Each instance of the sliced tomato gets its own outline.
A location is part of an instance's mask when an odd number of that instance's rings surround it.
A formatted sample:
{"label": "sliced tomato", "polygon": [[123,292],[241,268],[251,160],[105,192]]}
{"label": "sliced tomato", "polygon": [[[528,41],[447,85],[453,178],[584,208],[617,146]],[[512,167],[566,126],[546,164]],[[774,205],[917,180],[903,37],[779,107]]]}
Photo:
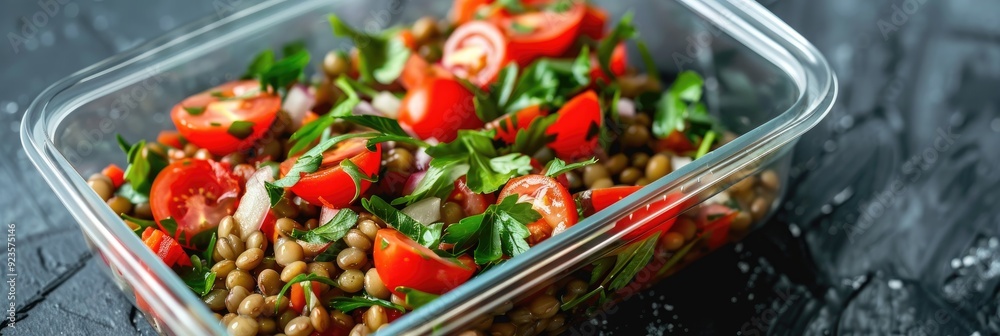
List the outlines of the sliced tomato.
{"label": "sliced tomato", "polygon": [[463,24],[467,22],[475,20],[479,14],[489,9],[489,5],[493,0],[455,0],[452,6],[448,17],[456,24]]}
{"label": "sliced tomato", "polygon": [[527,240],[531,246],[567,229],[578,222],[578,215],[574,200],[565,187],[554,179],[543,175],[533,174],[511,179],[501,192],[498,198],[500,203],[508,196],[517,195],[519,202],[531,203],[533,209],[541,214],[542,218],[536,222],[526,225],[531,235]]}
{"label": "sliced tomato", "polygon": [[434,138],[442,142],[448,142],[455,139],[459,130],[464,129],[482,129],[483,123],[475,113],[474,98],[473,93],[456,80],[444,78],[434,78],[407,92],[401,103],[398,119],[400,126],[412,134],[422,139]]}
{"label": "sliced tomato", "polygon": [[377,232],[374,243],[373,253],[374,265],[382,281],[393,294],[401,297],[404,295],[396,290],[401,286],[433,294],[442,294],[466,282],[476,270],[476,265],[469,256],[463,256],[457,259],[447,259],[439,256],[429,249],[417,243],[401,233],[393,229],[382,229]]}
{"label": "sliced tomato", "polygon": [[156,177],[150,191],[150,205],[154,218],[163,230],[163,221],[169,218],[177,223],[176,237],[191,237],[203,231],[215,228],[223,217],[233,214],[237,207],[242,188],[237,179],[225,166],[213,160],[185,159],[174,162],[163,169]]}
{"label": "sliced tomato", "polygon": [[[306,305],[307,301],[305,289],[302,285],[305,282],[299,282],[291,285],[290,290],[289,302],[292,309],[301,314]],[[321,283],[314,281],[310,282],[311,291],[316,296],[317,300],[321,294],[319,290]]]}
{"label": "sliced tomato", "polygon": [[[546,167],[542,165],[535,158],[531,158],[530,164],[533,166],[532,173],[535,174],[539,174],[546,175],[547,171]],[[570,190],[570,183],[565,173],[564,173],[554,177],[556,180],[558,182],[566,188]]]}
{"label": "sliced tomato", "polygon": [[[627,66],[627,50],[624,43],[619,43],[613,50],[609,62],[609,67],[612,73],[616,77],[621,76],[625,74]],[[610,83],[611,79],[608,75],[602,68],[595,54],[591,59],[591,78],[594,83],[602,81],[605,83]]]}
{"label": "sliced tomato", "polygon": [[486,129],[496,129],[496,134],[494,138],[508,144],[513,144],[515,140],[518,131],[529,127],[531,122],[537,118],[546,115],[546,111],[542,110],[539,105],[533,105],[511,114],[506,115],[487,124]]}
{"label": "sliced tomato", "polygon": [[553,125],[548,128],[546,135],[555,136],[555,140],[547,145],[555,152],[557,157],[567,162],[574,161],[579,158],[592,156],[597,148],[601,125],[602,125],[601,110],[597,94],[593,91],[586,91],[567,102],[558,112],[559,116]]}
{"label": "sliced tomato", "polygon": [[483,21],[473,21],[461,25],[449,36],[444,45],[442,64],[444,68],[459,77],[463,78],[480,87],[484,88],[494,81],[501,70],[510,60],[508,53],[508,41],[501,30],[491,23]]}
{"label": "sliced tomato", "polygon": [[400,39],[404,46],[405,46],[412,51],[415,51],[417,46],[416,40],[410,29],[402,29],[397,33],[396,38]]}
{"label": "sliced tomato", "polygon": [[697,148],[693,142],[682,132],[675,130],[665,138],[659,139],[654,146],[657,151],[664,151],[668,150],[680,154],[689,152],[694,150]]}
{"label": "sliced tomato", "polygon": [[493,204],[495,200],[493,194],[479,194],[472,191],[468,186],[466,182],[466,177],[462,175],[454,184],[454,188],[448,199],[450,201],[457,203],[462,206],[464,213],[468,216],[477,215],[485,212],[489,205]]}
{"label": "sliced tomato", "polygon": [[186,142],[180,135],[177,131],[169,131],[165,130],[160,132],[157,137],[157,142],[161,144],[166,145],[178,149],[183,149],[184,143]]}
{"label": "sliced tomato", "polygon": [[173,267],[174,265],[189,266],[191,265],[189,258],[177,241],[163,231],[148,226],[143,232],[141,236],[143,243],[159,257],[169,267]]}
{"label": "sliced tomato", "polygon": [[112,181],[114,188],[120,187],[124,182],[124,171],[118,166],[114,164],[110,164],[102,170],[102,174],[108,177]]}
{"label": "sliced tomato", "polygon": [[563,54],[571,47],[578,36],[581,25],[587,6],[581,1],[573,1],[566,10],[558,11],[552,6],[542,6],[539,10],[503,18],[497,19],[499,26],[504,30],[510,41],[510,57],[522,66],[526,66],[539,57],[556,57]]}
{"label": "sliced tomato", "polygon": [[[379,171],[381,164],[381,144],[376,145],[374,151],[369,151],[366,147],[367,140],[356,138],[346,140],[341,142],[325,152],[319,169],[312,173],[302,173],[301,178],[290,190],[296,195],[316,206],[325,206],[333,208],[343,208],[349,206],[354,199],[356,189],[354,181],[348,173],[343,170],[340,165],[342,161],[349,160],[359,167],[362,172],[368,176],[372,176]],[[280,166],[281,175],[285,176],[295,164],[299,157],[295,156],[283,162]],[[365,193],[372,183],[360,179],[361,194]]]}
{"label": "sliced tomato", "polygon": [[704,235],[708,235],[706,242],[709,249],[715,249],[725,244],[728,240],[728,235],[732,221],[738,213],[738,212],[722,204],[706,204],[701,207],[697,223],[700,230]]}
{"label": "sliced tomato", "polygon": [[[684,196],[680,193],[668,194],[668,195],[657,201],[652,202],[647,206],[641,207],[629,216],[617,222],[611,232],[613,234],[635,225],[644,226],[634,229],[620,239],[627,241],[645,238],[657,232],[666,232],[671,228],[680,212],[687,207],[684,203],[669,209],[663,210]],[[585,215],[589,216],[607,208],[642,188],[641,186],[623,186],[590,190],[579,194],[578,198],[583,206]]]}
{"label": "sliced tomato", "polygon": [[607,20],[607,12],[602,9],[595,6],[587,6],[580,28],[580,34],[588,37],[594,40],[598,40],[603,39],[605,32],[605,27]]}
{"label": "sliced tomato", "polygon": [[402,86],[407,89],[413,89],[418,87],[428,80],[434,78],[451,78],[452,74],[439,64],[432,64],[428,62],[422,57],[416,54],[411,54],[406,63],[400,76],[399,80]]}
{"label": "sliced tomato", "polygon": [[171,112],[171,117],[180,134],[190,142],[217,155],[225,155],[233,152],[250,148],[268,130],[281,106],[281,98],[276,95],[260,91],[260,83],[254,80],[230,82],[190,97],[175,106]]}

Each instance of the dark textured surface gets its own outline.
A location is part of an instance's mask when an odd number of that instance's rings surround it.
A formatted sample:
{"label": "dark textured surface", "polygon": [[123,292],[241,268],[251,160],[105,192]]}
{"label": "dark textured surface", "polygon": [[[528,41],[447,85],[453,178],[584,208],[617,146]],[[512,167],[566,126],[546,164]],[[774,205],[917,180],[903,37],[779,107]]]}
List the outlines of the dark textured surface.
{"label": "dark textured surface", "polygon": [[[1000,126],[1000,34],[1000,3],[988,0],[781,0],[761,1],[813,43],[826,56],[840,77],[841,96],[831,115],[799,143],[789,199],[774,220],[743,243],[723,250],[655,288],[652,294],[634,298],[593,326],[577,328],[581,335],[600,330],[629,335],[665,332],[735,334],[856,334],[959,335],[1000,333],[1000,300],[996,295],[1000,265],[998,202]],[[0,30],[9,41],[0,50],[0,154],[0,179],[8,183],[0,194],[0,221],[17,224],[17,303],[20,309],[15,329],[3,324],[2,334],[152,334],[150,328],[98,268],[73,221],[23,154],[17,132],[24,109],[43,88],[72,72],[194,19],[215,14],[219,4],[238,2],[178,0],[167,2],[69,0],[50,16],[35,1],[0,2]],[[47,20],[31,38],[22,34],[21,18],[41,15]],[[25,36],[27,41],[14,47],[9,33]],[[955,136],[943,137],[950,127]]]}

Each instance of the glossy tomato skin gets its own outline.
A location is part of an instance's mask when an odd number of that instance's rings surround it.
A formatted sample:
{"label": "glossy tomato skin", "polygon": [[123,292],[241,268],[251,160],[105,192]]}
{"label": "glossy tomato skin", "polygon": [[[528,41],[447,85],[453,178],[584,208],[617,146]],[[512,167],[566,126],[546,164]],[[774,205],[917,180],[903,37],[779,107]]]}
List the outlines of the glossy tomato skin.
{"label": "glossy tomato skin", "polygon": [[[291,309],[301,314],[306,305],[307,300],[304,287],[302,286],[303,282],[291,284],[290,289],[289,302]],[[321,283],[315,281],[311,281],[310,286],[312,292],[318,299],[320,296],[320,288]]]}
{"label": "glossy tomato skin", "polygon": [[725,244],[728,240],[728,235],[733,218],[738,214],[738,212],[722,204],[707,204],[702,206],[698,214],[697,224],[701,232],[707,236],[706,245],[711,249],[715,249]]}
{"label": "glossy tomato skin", "polygon": [[[526,66],[540,57],[556,57],[565,53],[573,44],[579,35],[581,25],[586,9],[584,3],[575,1],[568,10],[559,13],[546,9],[508,17],[495,20],[505,32],[510,41],[510,57],[522,66]],[[522,31],[523,27],[534,28],[529,32]]]}
{"label": "glossy tomato skin", "polygon": [[452,74],[439,64],[432,64],[428,62],[422,57],[415,53],[408,58],[399,79],[400,83],[406,89],[413,89],[418,87],[428,80],[434,78],[451,78]]}
{"label": "glossy tomato skin", "polygon": [[408,91],[401,103],[398,119],[401,127],[417,137],[423,139],[434,138],[442,142],[448,142],[455,139],[459,130],[464,129],[482,129],[483,123],[475,113],[474,100],[473,94],[457,80],[445,78],[432,78],[415,89]]}
{"label": "glossy tomato skin", "polygon": [[594,40],[599,40],[603,38],[605,34],[605,27],[607,20],[607,12],[602,9],[595,6],[587,6],[584,16],[581,23],[580,32],[581,36],[586,36]]}
{"label": "glossy tomato skin", "polygon": [[510,43],[502,31],[494,23],[483,21],[474,21],[460,25],[446,40],[443,51],[442,65],[457,77],[465,79],[481,88],[485,88],[494,81],[501,70],[511,60],[508,47]]}
{"label": "glossy tomato skin", "polygon": [[401,233],[393,229],[382,229],[377,232],[374,243],[373,252],[374,265],[382,281],[393,294],[401,297],[405,296],[396,290],[399,286],[406,287],[434,294],[442,294],[466,282],[475,273],[476,265],[467,255],[455,260],[442,258],[429,249],[418,244]]}
{"label": "glossy tomato skin", "polygon": [[543,175],[533,174],[511,179],[501,192],[498,198],[499,203],[509,196],[518,196],[518,202],[531,203],[533,209],[543,217],[536,222],[526,225],[531,235],[527,240],[531,246],[567,229],[578,222],[578,215],[574,201],[565,186],[554,179]]}
{"label": "glossy tomato skin", "polygon": [[163,231],[148,226],[143,232],[141,236],[143,243],[159,257],[168,267],[172,267],[176,264],[182,266],[191,266],[189,257],[176,240],[172,238]]}
{"label": "glossy tomato skin", "polygon": [[224,165],[211,160],[185,159],[174,162],[163,169],[155,179],[150,192],[150,205],[154,218],[163,230],[162,221],[170,217],[177,222],[176,236],[185,234],[189,237],[206,230],[216,227],[222,218],[235,212],[242,188],[236,176],[232,175]]}
{"label": "glossy tomato skin", "polygon": [[[621,76],[625,74],[627,67],[627,50],[624,43],[619,43],[613,50],[609,62],[609,69],[615,77]],[[600,64],[595,54],[591,60],[591,78],[593,83],[597,83],[602,81],[605,83],[610,83],[611,79],[603,69]]]}
{"label": "glossy tomato skin", "polygon": [[[180,134],[188,141],[217,155],[224,155],[252,147],[256,141],[262,137],[274,120],[281,106],[281,99],[277,95],[266,93],[250,94],[259,91],[260,85],[255,79],[230,82],[187,98],[172,109],[171,117]],[[231,132],[230,127],[236,121],[252,123],[252,127],[235,128]],[[232,98],[250,95],[246,98],[220,100],[219,95]]]}
{"label": "glossy tomato skin", "polygon": [[494,1],[491,0],[455,0],[452,6],[448,17],[456,24],[461,24],[475,20],[478,12]]}
{"label": "glossy tomato skin", "polygon": [[603,122],[598,97],[594,91],[586,91],[567,102],[558,112],[559,116],[553,125],[548,128],[546,135],[555,136],[555,140],[548,145],[555,153],[557,157],[567,162],[573,162],[580,158],[588,158],[594,155],[598,143],[601,126]]}
{"label": "glossy tomato skin", "polygon": [[[374,151],[369,151],[365,146],[367,140],[356,138],[346,140],[324,153],[323,161],[320,168],[315,172],[307,174],[303,173],[300,180],[288,190],[311,204],[318,206],[326,206],[332,208],[343,208],[348,206],[354,201],[355,189],[355,183],[348,173],[339,166],[343,160],[349,160],[359,167],[368,177],[378,173],[381,165],[381,144],[377,144]],[[281,176],[285,176],[295,164],[299,157],[291,157],[280,165]],[[360,180],[361,196],[365,193],[371,185],[370,181]]]}
{"label": "glossy tomato skin", "polygon": [[469,216],[481,214],[487,209],[489,205],[493,204],[495,200],[493,194],[481,194],[473,192],[468,186],[466,181],[466,177],[462,175],[454,184],[454,188],[448,199],[450,201],[457,203],[461,205],[466,216]]}
{"label": "glossy tomato skin", "polygon": [[693,142],[682,132],[674,130],[665,138],[658,140],[654,146],[656,150],[661,151],[669,150],[679,154],[689,152],[694,150],[697,148]]}
{"label": "glossy tomato skin", "polygon": [[513,144],[516,138],[516,135],[519,130],[526,129],[530,126],[531,122],[538,118],[546,115],[546,111],[542,110],[539,105],[533,105],[525,108],[512,114],[505,115],[487,124],[485,128],[496,130],[495,140],[500,140],[507,144]]}
{"label": "glossy tomato skin", "polygon": [[[641,207],[626,218],[619,220],[611,231],[612,235],[632,226],[639,225],[643,227],[636,228],[624,235],[621,239],[625,241],[631,241],[648,237],[658,232],[665,233],[672,227],[681,211],[686,208],[689,203],[683,203],[657,214],[684,196],[678,193],[673,193],[652,202],[647,206]],[[606,188],[595,189],[584,192],[580,195],[581,201],[585,209],[584,214],[588,216],[603,210],[624,198],[641,189],[641,186],[622,186]]]}

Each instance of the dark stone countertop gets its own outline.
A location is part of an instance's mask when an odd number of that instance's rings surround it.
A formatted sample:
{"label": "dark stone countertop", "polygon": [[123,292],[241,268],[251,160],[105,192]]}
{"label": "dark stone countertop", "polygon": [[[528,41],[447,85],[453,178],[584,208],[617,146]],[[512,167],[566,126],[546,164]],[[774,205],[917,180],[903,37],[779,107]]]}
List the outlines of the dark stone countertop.
{"label": "dark stone countertop", "polygon": [[[576,330],[636,334],[673,332],[707,334],[956,334],[1000,334],[1000,299],[997,294],[1000,271],[1000,218],[996,214],[1000,185],[998,146],[1000,142],[1000,21],[1000,2],[984,0],[761,0],[764,4],[812,42],[828,59],[840,78],[841,96],[829,117],[801,140],[796,151],[792,191],[776,218],[741,244],[725,248],[658,286],[649,294],[629,300],[616,312]],[[116,0],[51,1],[59,7],[52,15],[34,1],[4,2],[0,16],[0,29],[9,40],[0,53],[0,156],[0,179],[9,184],[0,195],[0,223],[17,223],[17,302],[19,313],[16,328],[0,325],[1,334],[152,334],[152,329],[96,265],[75,223],[26,158],[19,141],[20,118],[27,106],[42,89],[68,74],[195,19],[213,14],[218,1],[133,2]],[[24,35],[22,17],[44,16],[44,24]],[[27,38],[21,43],[11,39],[11,33]]]}

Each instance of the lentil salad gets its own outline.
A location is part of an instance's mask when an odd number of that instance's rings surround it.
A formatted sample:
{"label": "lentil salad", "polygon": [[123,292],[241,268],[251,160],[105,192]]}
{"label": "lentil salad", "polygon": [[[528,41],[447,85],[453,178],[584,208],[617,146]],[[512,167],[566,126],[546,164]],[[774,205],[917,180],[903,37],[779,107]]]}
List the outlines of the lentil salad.
{"label": "lentil salad", "polygon": [[[274,52],[264,52],[251,64],[246,80],[225,84],[185,99],[170,112],[178,132],[164,132],[153,142],[121,143],[130,160],[126,170],[112,166],[89,179],[90,185],[205,302],[232,334],[366,334],[570,226],[734,137],[710,119],[700,101],[701,79],[696,73],[681,73],[664,93],[655,68],[647,65],[644,73],[626,63],[624,43],[636,40],[627,18],[608,32],[599,8],[572,1],[524,1],[513,4],[458,1],[450,19],[421,18],[412,26],[369,38],[374,42],[347,54],[332,52],[323,57],[321,79],[308,82],[302,74],[310,56],[303,49],[286,48],[279,59]],[[730,199],[703,206],[699,214],[667,219],[641,236],[626,236],[639,249],[654,249],[693,259],[702,244],[705,251],[729,240],[765,214],[779,182],[772,171],[757,178],[744,179],[730,190]],[[606,290],[581,278],[570,278],[486,317],[471,334],[559,334],[579,303],[594,301]],[[334,33],[359,39],[360,34],[331,16]],[[554,15],[559,19],[538,21],[531,16]]]}

